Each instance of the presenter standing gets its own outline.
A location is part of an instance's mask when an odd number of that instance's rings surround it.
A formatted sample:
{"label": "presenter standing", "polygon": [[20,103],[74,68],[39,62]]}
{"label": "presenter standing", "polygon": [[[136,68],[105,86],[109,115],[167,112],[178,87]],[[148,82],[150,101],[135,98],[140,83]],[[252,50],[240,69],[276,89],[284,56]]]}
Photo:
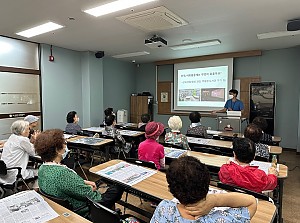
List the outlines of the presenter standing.
{"label": "presenter standing", "polygon": [[211,112],[214,113],[219,113],[229,111],[241,111],[243,114],[244,106],[244,105],[242,101],[238,99],[237,100],[238,91],[235,89],[231,89],[229,92],[229,99],[227,100],[225,105],[223,109],[219,110],[215,110]]}

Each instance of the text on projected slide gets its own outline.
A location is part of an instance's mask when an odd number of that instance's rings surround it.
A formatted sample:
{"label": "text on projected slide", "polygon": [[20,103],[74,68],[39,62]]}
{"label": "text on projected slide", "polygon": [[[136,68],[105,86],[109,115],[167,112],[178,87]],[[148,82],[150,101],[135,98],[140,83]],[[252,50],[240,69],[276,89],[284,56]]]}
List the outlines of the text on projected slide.
{"label": "text on projected slide", "polygon": [[208,106],[223,107],[224,103],[227,99],[228,83],[228,66],[219,66],[215,67],[211,67],[190,69],[184,69],[178,70],[178,91],[177,106]]}

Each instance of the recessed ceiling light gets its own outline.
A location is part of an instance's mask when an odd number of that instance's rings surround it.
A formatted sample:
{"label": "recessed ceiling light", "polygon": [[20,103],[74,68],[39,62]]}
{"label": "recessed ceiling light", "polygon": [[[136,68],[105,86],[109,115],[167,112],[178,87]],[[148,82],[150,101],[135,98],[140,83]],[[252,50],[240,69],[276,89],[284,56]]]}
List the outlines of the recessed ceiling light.
{"label": "recessed ceiling light", "polygon": [[28,38],[42,34],[55,30],[62,28],[63,26],[52,22],[48,22],[48,23],[43,24],[26,30],[16,33],[18,35],[23,36]]}
{"label": "recessed ceiling light", "polygon": [[169,47],[173,50],[181,50],[197,48],[211,46],[218,45],[222,42],[219,40],[207,40],[209,41],[194,42],[189,44],[185,44],[173,46],[171,46]]}
{"label": "recessed ceiling light", "polygon": [[108,14],[114,12],[129,8],[140,5],[148,3],[154,1],[158,1],[156,0],[117,0],[94,8],[86,10],[84,10],[84,12],[94,16],[96,17]]}
{"label": "recessed ceiling light", "polygon": [[276,32],[272,32],[266,33],[257,34],[257,38],[260,39],[267,39],[281,37],[291,36],[298,35],[300,34],[300,31],[280,31]]}
{"label": "recessed ceiling light", "polygon": [[136,52],[124,54],[116,55],[115,55],[111,57],[118,58],[122,58],[133,57],[146,55],[150,54],[150,53],[146,51],[142,51],[140,52]]}

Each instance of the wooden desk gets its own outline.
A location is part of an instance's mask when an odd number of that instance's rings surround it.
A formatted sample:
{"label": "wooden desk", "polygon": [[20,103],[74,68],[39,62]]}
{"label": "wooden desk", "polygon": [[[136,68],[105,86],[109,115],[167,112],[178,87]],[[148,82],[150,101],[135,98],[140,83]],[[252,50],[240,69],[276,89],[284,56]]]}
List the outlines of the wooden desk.
{"label": "wooden desk", "polygon": [[[60,205],[45,197],[43,197],[44,199],[58,215],[60,216],[56,218],[49,221],[47,222],[52,223],[75,223],[73,222],[80,223],[91,223],[91,222],[77,214],[67,209]],[[66,217],[62,214],[66,213],[70,215],[67,217]]]}
{"label": "wooden desk", "polygon": [[[92,137],[82,136],[77,136],[72,138],[67,139],[68,144],[69,143],[80,144],[84,145],[88,145],[90,144],[79,143],[73,142],[79,139],[86,138],[90,138]],[[100,138],[103,140],[100,142],[98,142],[92,145],[89,146],[100,146],[110,143],[114,142],[113,141],[112,139],[108,139]]]}
{"label": "wooden desk", "polygon": [[[144,193],[157,198],[158,200],[167,199],[172,199],[173,195],[169,192],[168,185],[166,179],[165,173],[159,172],[142,181],[132,186],[132,189],[136,190],[137,192]],[[276,206],[271,203],[266,201],[259,201],[257,211],[253,218],[252,217],[251,223],[268,223],[272,221],[275,215]],[[112,160],[110,161],[91,168],[89,172],[95,173],[98,171],[118,163],[122,160]]]}
{"label": "wooden desk", "polygon": [[[108,144],[112,143],[115,141],[112,139],[108,139],[100,138],[103,140],[92,145],[88,144],[80,143],[73,142],[79,139],[85,138],[89,138],[91,137],[81,136],[77,136],[72,138],[67,139],[67,141],[68,143],[86,148],[89,148],[93,150],[93,156],[95,151],[95,150],[99,150],[102,148],[100,147],[105,147],[105,159],[108,160],[109,160],[109,149]],[[91,165],[93,161],[93,159],[92,158]]]}
{"label": "wooden desk", "polygon": [[136,123],[117,123],[115,126],[117,127],[115,128],[128,130],[138,131],[138,124]]}
{"label": "wooden desk", "polygon": [[[145,134],[143,133],[145,132],[140,131],[126,130],[118,130],[122,136],[134,137],[138,137]],[[98,133],[102,134],[105,129],[106,128],[100,127],[89,127],[91,128],[86,128],[82,130],[85,131],[94,133]],[[101,135],[100,136],[101,138]]]}
{"label": "wooden desk", "polygon": [[[220,168],[224,163],[225,165],[230,158],[230,157],[223,156],[212,154],[198,152],[192,151],[188,151],[187,154],[188,156],[192,156],[197,158],[202,162],[209,166],[218,167]],[[279,165],[279,174],[278,179],[286,179],[288,176],[288,168],[286,165],[280,164]]]}
{"label": "wooden desk", "polygon": [[[209,166],[215,167],[219,168],[228,161],[229,157],[211,154],[204,153],[192,151],[187,151],[187,155],[193,156],[197,158],[202,162]],[[284,181],[288,176],[288,168],[286,165],[280,164],[279,165],[278,185],[278,198],[277,202],[279,207],[278,210],[279,219],[282,219],[282,205]]]}
{"label": "wooden desk", "polygon": [[[223,132],[218,133],[218,136],[223,137],[229,138],[233,138],[234,136],[234,134],[237,134],[237,137],[242,138],[245,136],[242,133],[234,133],[230,131],[225,131]],[[272,136],[272,140],[275,144],[279,145],[279,144],[281,141],[282,140],[281,137],[277,136]]]}
{"label": "wooden desk", "polygon": [[141,136],[145,134],[145,132],[141,131],[124,130],[123,130],[119,130],[119,131],[122,136],[137,137]]}
{"label": "wooden desk", "polygon": [[[232,149],[232,142],[230,141],[219,140],[211,139],[199,138],[191,137],[187,137],[188,141],[189,144],[193,144],[210,147],[219,147],[223,148]],[[269,153],[272,154],[280,155],[282,152],[282,148],[278,146],[268,146],[269,150]]]}

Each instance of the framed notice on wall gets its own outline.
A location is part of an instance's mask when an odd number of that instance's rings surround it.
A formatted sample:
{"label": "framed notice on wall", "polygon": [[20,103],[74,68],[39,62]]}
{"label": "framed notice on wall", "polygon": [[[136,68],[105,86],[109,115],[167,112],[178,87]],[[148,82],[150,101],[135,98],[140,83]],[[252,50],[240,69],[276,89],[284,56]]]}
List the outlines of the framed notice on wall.
{"label": "framed notice on wall", "polygon": [[168,101],[168,92],[161,92],[161,102],[163,103],[167,103]]}

